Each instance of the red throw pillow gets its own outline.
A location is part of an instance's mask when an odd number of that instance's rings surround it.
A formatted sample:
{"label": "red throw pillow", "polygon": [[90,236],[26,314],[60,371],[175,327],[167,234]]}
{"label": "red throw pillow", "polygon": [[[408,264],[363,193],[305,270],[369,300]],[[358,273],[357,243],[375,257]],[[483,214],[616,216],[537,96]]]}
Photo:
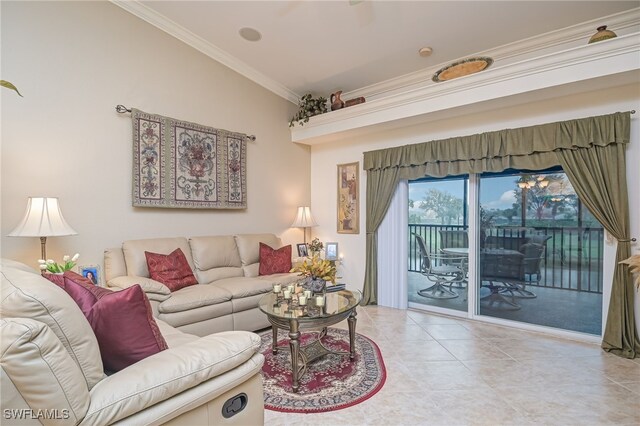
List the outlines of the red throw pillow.
{"label": "red throw pillow", "polygon": [[[64,289],[74,300],[90,323],[98,342],[105,370],[115,372],[145,358],[168,348],[167,344],[160,331],[152,315],[152,309],[146,295],[139,285],[135,285],[126,289],[116,292],[94,285],[89,279],[71,271],[66,271],[64,276],[47,274],[47,278]],[[64,277],[64,284],[59,283]]]}
{"label": "red throw pillow", "polygon": [[285,246],[276,250],[263,243],[260,243],[259,256],[259,275],[269,275],[279,273],[286,273],[290,271],[292,267],[291,256],[292,249],[291,245]]}
{"label": "red throw pillow", "polygon": [[150,278],[166,285],[172,292],[188,286],[198,284],[198,282],[194,275],[182,250],[178,248],[168,255],[153,253],[145,251],[148,269],[150,274]]}
{"label": "red throw pillow", "polygon": [[160,331],[152,315],[152,308],[142,288],[137,284],[132,287],[103,296],[92,307],[87,318],[97,338],[105,370],[115,372],[123,369],[147,357],[160,352],[168,348],[167,344]]}

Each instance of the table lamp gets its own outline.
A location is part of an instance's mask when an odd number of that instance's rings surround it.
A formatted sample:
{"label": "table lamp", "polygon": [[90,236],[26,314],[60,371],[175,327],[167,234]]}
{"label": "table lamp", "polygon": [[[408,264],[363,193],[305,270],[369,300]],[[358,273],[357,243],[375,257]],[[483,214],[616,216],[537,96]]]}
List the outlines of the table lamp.
{"label": "table lamp", "polygon": [[294,227],[303,228],[304,236],[304,242],[306,245],[306,229],[309,227],[319,226],[313,218],[309,206],[303,207],[298,207],[297,214],[295,219],[291,226]]}
{"label": "table lamp", "polygon": [[26,237],[40,237],[41,245],[41,258],[47,261],[46,252],[46,238],[52,236],[63,236],[76,235],[77,233],[65,220],[60,209],[58,198],[52,197],[29,197],[26,210],[22,221],[7,236]]}

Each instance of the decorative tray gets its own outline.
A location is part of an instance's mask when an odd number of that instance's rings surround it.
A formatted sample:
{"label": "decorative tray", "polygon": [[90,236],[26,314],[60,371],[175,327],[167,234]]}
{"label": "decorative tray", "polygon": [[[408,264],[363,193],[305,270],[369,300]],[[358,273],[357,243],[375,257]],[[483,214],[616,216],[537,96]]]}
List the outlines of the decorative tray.
{"label": "decorative tray", "polygon": [[474,57],[455,62],[447,66],[442,68],[435,73],[431,79],[435,82],[441,82],[451,80],[460,77],[479,72],[489,67],[493,63],[493,59],[489,57]]}

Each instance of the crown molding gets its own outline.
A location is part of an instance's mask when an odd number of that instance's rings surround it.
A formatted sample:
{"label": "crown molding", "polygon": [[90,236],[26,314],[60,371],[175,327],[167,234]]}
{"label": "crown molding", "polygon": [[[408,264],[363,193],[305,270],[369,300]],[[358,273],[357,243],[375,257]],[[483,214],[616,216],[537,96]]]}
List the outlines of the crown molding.
{"label": "crown molding", "polygon": [[[606,25],[620,33],[627,31],[637,32],[632,28],[640,26],[640,7],[630,10],[595,19],[558,30],[545,33],[487,50],[464,56],[464,58],[478,56],[488,56],[494,59],[494,67],[500,63],[513,62],[526,57],[540,56],[545,52],[552,50],[563,51],[569,48],[584,45],[586,40],[594,33],[596,27],[606,22]],[[436,65],[348,92],[342,94],[343,99],[360,97],[364,97],[368,100],[378,98],[409,90],[416,87],[422,87],[426,84],[436,84],[431,79],[434,73],[445,66],[457,60]]]}
{"label": "crown molding", "polygon": [[323,143],[340,133],[367,128],[463,106],[468,106],[503,97],[535,92],[539,90],[626,72],[640,69],[640,33],[635,33],[602,42],[585,45],[489,69],[485,71],[442,83],[429,85],[370,101],[351,107],[312,117],[304,127],[295,126],[291,130],[292,141],[312,145]]}
{"label": "crown molding", "polygon": [[115,5],[156,27],[192,47],[243,76],[247,78],[285,99],[297,105],[299,101],[300,96],[283,85],[259,72],[245,63],[221,49],[143,4],[136,0],[109,0]]}

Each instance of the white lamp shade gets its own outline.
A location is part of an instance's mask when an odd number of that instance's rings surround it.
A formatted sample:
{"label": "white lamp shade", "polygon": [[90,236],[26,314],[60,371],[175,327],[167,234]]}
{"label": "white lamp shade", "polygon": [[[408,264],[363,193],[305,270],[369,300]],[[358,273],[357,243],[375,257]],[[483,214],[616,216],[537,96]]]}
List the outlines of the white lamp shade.
{"label": "white lamp shade", "polygon": [[309,206],[305,207],[298,207],[297,214],[295,219],[291,226],[291,227],[306,228],[308,227],[319,226],[313,218]]}
{"label": "white lamp shade", "polygon": [[28,237],[37,237],[60,236],[76,235],[77,233],[65,220],[61,212],[59,205],[58,198],[48,197],[29,197],[25,214],[22,220],[7,236]]}

